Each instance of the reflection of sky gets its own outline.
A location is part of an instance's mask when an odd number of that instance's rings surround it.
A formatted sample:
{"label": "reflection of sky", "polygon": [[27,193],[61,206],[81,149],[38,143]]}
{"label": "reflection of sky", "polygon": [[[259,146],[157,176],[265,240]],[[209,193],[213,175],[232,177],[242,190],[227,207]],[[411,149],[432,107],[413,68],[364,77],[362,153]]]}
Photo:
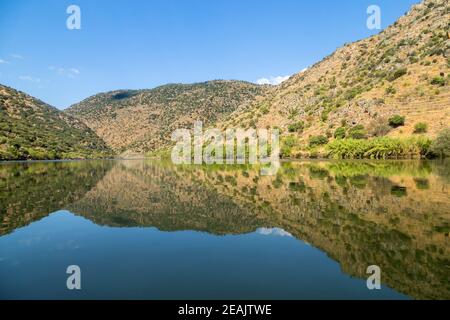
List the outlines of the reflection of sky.
{"label": "reflection of sky", "polygon": [[285,237],[292,237],[292,235],[288,232],[280,228],[260,228],[255,231],[259,234],[264,235],[278,236]]}
{"label": "reflection of sky", "polygon": [[[90,221],[66,211],[60,211],[0,238],[0,298],[41,299],[105,298],[118,299],[195,299],[214,298],[291,299],[334,298],[401,299],[408,298],[388,288],[376,292],[367,290],[365,279],[354,279],[342,272],[338,263],[319,250],[306,245],[281,228],[260,228],[249,234],[222,236],[193,231],[163,232],[153,228],[117,228],[101,227]],[[67,276],[66,270],[68,265],[79,265],[82,270],[84,290],[75,292],[66,289]]]}

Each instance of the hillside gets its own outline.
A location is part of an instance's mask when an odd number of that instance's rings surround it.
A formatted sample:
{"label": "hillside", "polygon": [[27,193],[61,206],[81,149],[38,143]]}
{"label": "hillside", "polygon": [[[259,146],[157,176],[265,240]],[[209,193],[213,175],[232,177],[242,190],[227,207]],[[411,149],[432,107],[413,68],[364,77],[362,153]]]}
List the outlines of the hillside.
{"label": "hillside", "polygon": [[[346,45],[305,71],[294,75],[286,81],[268,92],[264,99],[258,99],[246,108],[241,108],[231,115],[227,121],[221,123],[221,127],[279,127],[285,136],[292,135],[291,140],[298,149],[293,148],[291,156],[306,147],[311,136],[323,135],[330,139],[334,139],[335,134],[340,137],[347,137],[360,139],[386,135],[396,137],[417,135],[416,125],[422,122],[420,133],[433,137],[450,124],[450,28],[450,8],[447,0],[426,0],[414,7],[393,25],[373,37]],[[389,120],[394,114],[404,118],[404,125],[389,125]]]}
{"label": "hillside", "polygon": [[124,90],[98,94],[83,101],[67,109],[66,113],[80,119],[100,136],[110,147],[119,152],[141,153],[156,150],[170,143],[171,133],[178,128],[192,128],[194,121],[199,120],[207,126],[225,118],[238,108],[266,92],[267,87],[240,81],[211,81],[206,83],[188,84],[171,84],[148,90]]}
{"label": "hillside", "polygon": [[111,151],[101,139],[91,130],[80,121],[26,94],[5,86],[0,85],[0,160],[54,159],[83,158],[104,157],[110,155]]}

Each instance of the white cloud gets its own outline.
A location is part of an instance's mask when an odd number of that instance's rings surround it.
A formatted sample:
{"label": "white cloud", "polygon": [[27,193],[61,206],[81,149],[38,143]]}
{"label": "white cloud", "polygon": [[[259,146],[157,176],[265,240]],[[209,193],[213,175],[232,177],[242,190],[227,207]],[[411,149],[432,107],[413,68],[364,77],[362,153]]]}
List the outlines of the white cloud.
{"label": "white cloud", "polygon": [[256,232],[262,235],[266,235],[267,236],[271,235],[273,236],[288,237],[292,237],[292,234],[280,228],[258,228]]}
{"label": "white cloud", "polygon": [[59,75],[61,76],[65,76],[69,78],[73,78],[78,75],[80,74],[80,70],[76,68],[64,68],[52,66],[49,66],[48,69],[54,71]]}
{"label": "white cloud", "polygon": [[27,81],[39,83],[41,82],[41,79],[39,78],[34,78],[28,75],[24,75],[26,76],[19,76],[19,79],[23,81]]}
{"label": "white cloud", "polygon": [[278,85],[287,80],[291,76],[275,76],[277,77],[264,78],[258,79],[256,82],[257,84],[262,85]]}
{"label": "white cloud", "polygon": [[9,64],[9,62],[5,60],[1,59],[0,60],[0,64]]}
{"label": "white cloud", "polygon": [[11,57],[17,59],[23,59],[23,56],[18,54],[11,54]]}

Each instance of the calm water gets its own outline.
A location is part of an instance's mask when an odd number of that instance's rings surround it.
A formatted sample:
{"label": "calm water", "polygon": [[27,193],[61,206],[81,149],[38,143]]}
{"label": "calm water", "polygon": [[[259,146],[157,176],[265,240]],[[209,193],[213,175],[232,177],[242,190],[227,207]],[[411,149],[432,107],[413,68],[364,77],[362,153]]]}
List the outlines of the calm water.
{"label": "calm water", "polygon": [[[167,163],[152,161],[91,161],[81,162],[16,164],[6,163],[0,165],[0,298],[76,299],[85,298],[192,299],[450,299],[450,163],[409,161],[395,162],[296,162],[283,164],[276,177],[261,177],[256,167],[175,167]],[[382,290],[369,291],[366,285],[366,268],[377,264],[381,269]],[[77,264],[81,269],[81,290],[68,291],[66,267]]]}

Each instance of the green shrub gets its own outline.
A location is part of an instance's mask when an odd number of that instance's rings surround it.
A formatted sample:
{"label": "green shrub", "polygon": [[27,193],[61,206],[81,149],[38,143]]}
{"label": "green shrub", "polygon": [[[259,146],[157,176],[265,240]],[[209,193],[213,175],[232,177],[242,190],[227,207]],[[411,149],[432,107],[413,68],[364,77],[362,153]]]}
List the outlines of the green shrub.
{"label": "green shrub", "polygon": [[261,109],[261,113],[264,115],[268,114],[269,112],[269,108],[267,106],[263,106]]}
{"label": "green shrub", "polygon": [[450,128],[447,128],[440,132],[438,136],[433,142],[431,147],[431,151],[435,154],[441,157],[450,157]]}
{"label": "green shrub", "polygon": [[334,138],[339,139],[344,139],[346,136],[346,128],[344,127],[340,127],[336,129],[334,133]]}
{"label": "green shrub", "polygon": [[357,125],[350,129],[348,134],[350,138],[355,139],[363,139],[367,138],[367,133],[365,130],[363,125]]}
{"label": "green shrub", "polygon": [[319,136],[311,136],[309,139],[309,143],[310,147],[313,147],[323,145],[328,143],[328,138],[322,135],[317,135]]}
{"label": "green shrub", "polygon": [[398,186],[393,186],[391,189],[391,194],[394,196],[399,197],[403,197],[407,196],[407,189],[406,187]]}
{"label": "green shrub", "polygon": [[436,77],[432,79],[430,83],[433,85],[444,86],[445,86],[446,82],[445,78],[441,77]]}
{"label": "green shrub", "polygon": [[416,184],[416,188],[420,190],[426,190],[430,188],[430,184],[428,180],[429,179],[423,178],[414,178],[415,184]]}
{"label": "green shrub", "polygon": [[388,86],[390,87],[386,88],[386,94],[395,94],[397,92],[395,88],[392,86]]}
{"label": "green shrub", "polygon": [[417,123],[414,128],[414,133],[418,134],[421,133],[426,133],[428,128],[428,125],[425,123]]}
{"label": "green shrub", "polygon": [[399,115],[395,115],[390,118],[389,119],[389,125],[392,127],[396,128],[402,126],[404,126],[405,122],[405,117]]}
{"label": "green shrub", "polygon": [[406,74],[407,74],[407,68],[401,68],[396,70],[392,73],[391,74],[388,79],[390,81],[394,81],[399,78]]}
{"label": "green shrub", "polygon": [[283,158],[290,157],[292,154],[292,148],[298,145],[298,141],[297,137],[293,136],[294,135],[290,135],[288,136],[283,138],[281,142],[281,144],[280,153]]}
{"label": "green shrub", "polygon": [[300,121],[289,125],[288,127],[288,131],[292,133],[297,132],[302,132],[304,128],[304,122],[302,121]]}
{"label": "green shrub", "polygon": [[358,87],[357,87],[349,90],[344,93],[344,98],[349,101],[355,98],[355,97],[363,92],[362,88]]}

